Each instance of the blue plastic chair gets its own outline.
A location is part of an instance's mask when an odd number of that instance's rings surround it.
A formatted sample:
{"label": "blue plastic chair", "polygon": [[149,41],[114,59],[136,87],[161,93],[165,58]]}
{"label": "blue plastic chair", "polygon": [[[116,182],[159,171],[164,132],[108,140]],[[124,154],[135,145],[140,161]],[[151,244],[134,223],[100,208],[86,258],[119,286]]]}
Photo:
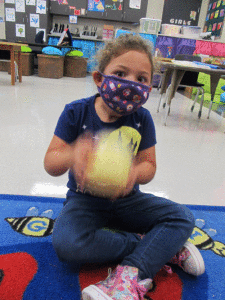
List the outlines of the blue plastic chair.
{"label": "blue plastic chair", "polygon": [[[222,117],[224,116],[225,108],[225,92],[221,94],[220,97],[220,103],[217,109],[217,111],[221,113]],[[225,85],[220,88],[224,91],[225,91]]]}

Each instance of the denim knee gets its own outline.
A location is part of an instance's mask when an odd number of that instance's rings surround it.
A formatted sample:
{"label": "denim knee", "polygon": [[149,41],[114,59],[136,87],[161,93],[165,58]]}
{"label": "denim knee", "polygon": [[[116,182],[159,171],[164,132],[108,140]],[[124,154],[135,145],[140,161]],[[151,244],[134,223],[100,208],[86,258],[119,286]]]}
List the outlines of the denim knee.
{"label": "denim knee", "polygon": [[68,235],[61,234],[56,231],[53,230],[53,234],[52,243],[56,253],[59,259],[63,261],[79,264],[82,264],[85,260],[85,241],[81,241],[81,240],[77,234],[77,236],[73,234],[73,236],[66,234]]}
{"label": "denim knee", "polygon": [[177,208],[176,218],[178,218],[180,219],[179,222],[183,227],[187,233],[188,238],[189,238],[192,232],[195,225],[195,219],[193,214],[189,208],[184,205],[179,205],[178,203]]}

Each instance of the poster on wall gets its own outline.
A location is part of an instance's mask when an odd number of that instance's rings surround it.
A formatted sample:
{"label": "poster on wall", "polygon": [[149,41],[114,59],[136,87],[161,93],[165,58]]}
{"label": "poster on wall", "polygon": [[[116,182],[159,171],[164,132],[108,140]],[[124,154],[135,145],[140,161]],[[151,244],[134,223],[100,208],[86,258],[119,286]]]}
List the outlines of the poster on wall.
{"label": "poster on wall", "polygon": [[141,0],[130,0],[129,3],[129,7],[135,9],[140,9],[141,7]]}
{"label": "poster on wall", "polygon": [[30,27],[39,27],[39,14],[30,14]]}
{"label": "poster on wall", "polygon": [[25,1],[23,0],[16,0],[15,4],[16,12],[25,12]]}
{"label": "poster on wall", "polygon": [[36,11],[36,13],[42,14],[46,14],[46,1],[42,0],[37,0]]}
{"label": "poster on wall", "polygon": [[88,11],[91,11],[104,12],[105,2],[105,0],[88,0]]}
{"label": "poster on wall", "polygon": [[23,24],[15,24],[16,26],[15,25],[16,29],[16,37],[24,37],[25,39],[25,25]]}
{"label": "poster on wall", "polygon": [[31,5],[29,6],[33,5],[32,6],[36,5],[36,0],[26,0],[26,5]]}
{"label": "poster on wall", "polygon": [[15,8],[5,8],[5,20],[11,22],[15,22]]}
{"label": "poster on wall", "polygon": [[11,4],[15,4],[15,0],[5,0],[5,3]]}
{"label": "poster on wall", "polygon": [[205,26],[204,27],[203,32],[212,32],[212,36],[215,36],[215,39],[219,39],[221,36],[224,22],[225,8],[225,1],[220,0],[214,1],[216,0],[210,0],[206,16]]}

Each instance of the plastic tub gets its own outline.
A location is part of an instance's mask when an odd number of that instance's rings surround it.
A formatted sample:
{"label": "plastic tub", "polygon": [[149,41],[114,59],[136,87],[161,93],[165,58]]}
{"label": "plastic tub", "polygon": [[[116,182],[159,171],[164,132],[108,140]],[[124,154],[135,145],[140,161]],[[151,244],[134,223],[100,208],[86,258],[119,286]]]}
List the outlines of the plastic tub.
{"label": "plastic tub", "polygon": [[195,26],[182,26],[181,31],[181,33],[185,36],[191,36],[195,38],[198,38],[200,35],[201,31],[201,27]]}
{"label": "plastic tub", "polygon": [[165,35],[169,35],[172,36],[180,34],[180,31],[182,26],[178,25],[168,24],[162,24],[162,28],[161,33]]}
{"label": "plastic tub", "polygon": [[159,19],[142,18],[141,18],[140,21],[140,33],[144,33],[157,35],[160,30],[161,24],[161,20]]}

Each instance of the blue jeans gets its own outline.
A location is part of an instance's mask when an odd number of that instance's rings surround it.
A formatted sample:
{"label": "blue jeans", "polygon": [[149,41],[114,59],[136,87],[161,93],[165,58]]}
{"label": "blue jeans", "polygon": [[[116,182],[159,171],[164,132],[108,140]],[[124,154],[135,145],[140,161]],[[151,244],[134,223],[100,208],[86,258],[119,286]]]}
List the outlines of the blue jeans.
{"label": "blue jeans", "polygon": [[[120,261],[120,265],[126,265],[133,266],[139,269],[139,276],[141,279],[152,278],[182,247],[191,234],[194,226],[194,218],[190,210],[185,206],[178,204],[166,199],[138,191],[134,194],[124,198],[116,200],[115,202],[105,199],[77,193],[77,195],[68,198],[59,216],[56,220],[53,231],[53,245],[60,260],[79,266],[85,263],[102,263],[116,261]],[[142,240],[139,234],[146,234]]]}

